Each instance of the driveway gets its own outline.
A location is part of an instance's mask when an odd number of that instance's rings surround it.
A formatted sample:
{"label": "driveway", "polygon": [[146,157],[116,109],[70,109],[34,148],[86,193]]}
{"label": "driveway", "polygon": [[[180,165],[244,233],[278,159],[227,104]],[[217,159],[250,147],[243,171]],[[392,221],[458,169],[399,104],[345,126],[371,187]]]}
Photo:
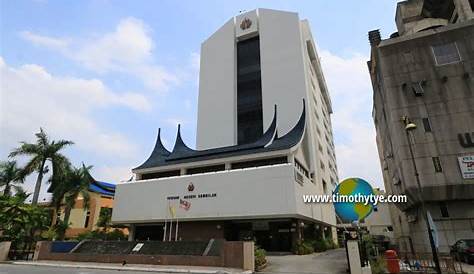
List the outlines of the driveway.
{"label": "driveway", "polygon": [[345,249],[341,248],[340,249],[330,250],[325,252],[306,255],[295,255],[273,256],[267,256],[268,266],[260,273],[275,274],[283,273],[300,274],[319,274],[346,273],[347,264],[345,252]]}

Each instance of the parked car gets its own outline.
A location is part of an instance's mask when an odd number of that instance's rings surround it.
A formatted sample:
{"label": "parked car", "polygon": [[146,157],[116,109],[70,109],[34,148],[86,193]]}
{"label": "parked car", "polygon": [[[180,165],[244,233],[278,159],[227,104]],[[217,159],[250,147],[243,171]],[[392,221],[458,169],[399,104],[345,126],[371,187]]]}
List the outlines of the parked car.
{"label": "parked car", "polygon": [[457,260],[471,264],[474,264],[474,239],[461,239],[463,240],[459,240],[451,247],[450,254]]}

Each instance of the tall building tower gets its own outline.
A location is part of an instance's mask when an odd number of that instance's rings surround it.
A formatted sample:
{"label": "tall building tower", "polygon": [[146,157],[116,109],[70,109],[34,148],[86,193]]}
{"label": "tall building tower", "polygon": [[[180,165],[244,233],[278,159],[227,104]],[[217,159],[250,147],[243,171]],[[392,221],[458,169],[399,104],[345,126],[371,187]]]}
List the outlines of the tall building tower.
{"label": "tall building tower", "polygon": [[437,232],[440,252],[445,254],[458,239],[474,239],[474,32],[473,1],[463,0],[454,1],[410,0],[398,3],[396,17],[398,32],[382,42],[379,30],[369,32],[371,47],[371,59],[368,63],[374,91],[373,117],[377,133],[377,143],[387,194],[408,194],[409,202],[392,208],[395,237],[402,251],[413,252],[431,252],[423,210],[423,205],[433,218]]}
{"label": "tall building tower", "polygon": [[257,244],[271,251],[288,251],[303,238],[336,238],[334,210],[332,204],[307,204],[303,202],[303,194],[330,194],[338,181],[330,116],[332,112],[331,102],[307,20],[301,21],[296,13],[262,9],[258,9],[233,17],[202,44],[201,52],[197,139],[197,149],[191,149],[182,141],[179,126],[174,148],[169,150],[162,145],[159,133],[154,150],[144,163],[133,170],[136,175],[136,181],[118,186],[113,218],[113,222],[132,224],[135,239],[148,238],[162,239],[169,206],[177,208],[175,213],[180,220],[180,238],[184,240],[216,238],[231,240],[256,238]]}

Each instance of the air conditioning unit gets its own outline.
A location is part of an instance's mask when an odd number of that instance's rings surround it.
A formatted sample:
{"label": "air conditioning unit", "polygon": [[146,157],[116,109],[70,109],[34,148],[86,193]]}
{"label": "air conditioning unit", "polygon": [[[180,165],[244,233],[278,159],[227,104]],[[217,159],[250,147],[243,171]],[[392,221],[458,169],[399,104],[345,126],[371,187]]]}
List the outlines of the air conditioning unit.
{"label": "air conditioning unit", "polygon": [[424,83],[424,81],[419,82],[413,83],[412,84],[412,91],[413,91],[415,96],[418,97],[423,96],[424,92],[424,87],[423,89]]}
{"label": "air conditioning unit", "polygon": [[398,175],[394,175],[392,178],[392,182],[394,185],[398,185],[402,182],[401,181]]}

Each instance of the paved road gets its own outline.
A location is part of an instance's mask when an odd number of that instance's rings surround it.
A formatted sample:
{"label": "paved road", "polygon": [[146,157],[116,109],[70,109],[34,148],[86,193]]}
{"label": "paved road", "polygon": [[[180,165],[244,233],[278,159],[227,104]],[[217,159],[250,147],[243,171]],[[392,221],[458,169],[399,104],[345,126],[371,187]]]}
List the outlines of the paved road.
{"label": "paved road", "polygon": [[336,249],[320,253],[316,253],[308,255],[301,255],[267,256],[268,266],[261,273],[272,274],[309,274],[346,273],[347,262],[346,261],[345,249]]}
{"label": "paved road", "polygon": [[[0,274],[127,274],[146,273],[144,272],[129,271],[115,270],[104,270],[93,269],[65,268],[56,267],[38,266],[18,265],[4,264],[0,264]],[[167,274],[172,274],[171,272]]]}

